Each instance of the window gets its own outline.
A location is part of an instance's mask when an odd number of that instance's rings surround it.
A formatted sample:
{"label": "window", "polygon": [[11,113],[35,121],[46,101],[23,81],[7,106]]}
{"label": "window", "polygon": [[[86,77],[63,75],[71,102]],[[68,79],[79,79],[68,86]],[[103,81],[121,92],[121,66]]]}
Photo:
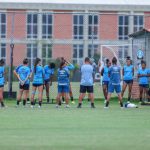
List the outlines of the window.
{"label": "window", "polygon": [[83,45],[81,44],[77,45],[73,45],[73,63],[81,64],[83,60]]}
{"label": "window", "polygon": [[119,47],[118,56],[119,60],[123,61],[128,55],[128,51],[129,47],[127,46],[121,46]]}
{"label": "window", "polygon": [[29,60],[29,66],[33,67],[32,66],[34,65],[34,61],[37,56],[37,44],[27,44],[27,57]]}
{"label": "window", "polygon": [[83,29],[84,23],[84,19],[83,15],[74,15],[73,20],[73,30],[74,34],[73,32],[74,38],[75,39],[83,39],[83,31],[84,33]]}
{"label": "window", "polygon": [[42,64],[44,65],[48,64],[52,56],[52,45],[50,44],[43,44],[42,47]]}
{"label": "window", "polygon": [[6,14],[2,13],[0,13],[0,38],[6,38]]}
{"label": "window", "polygon": [[50,14],[43,14],[42,17],[42,38],[44,39],[48,39],[52,38],[52,15]]}
{"label": "window", "polygon": [[141,31],[139,30],[143,29],[144,20],[143,16],[134,16],[134,32]]}
{"label": "window", "polygon": [[5,63],[6,61],[6,44],[0,44],[0,59],[4,59]]}
{"label": "window", "polygon": [[88,57],[91,57],[89,58],[93,57],[94,57],[94,56],[98,51],[98,45],[94,45],[90,44],[89,46],[88,44]]}
{"label": "window", "polygon": [[38,15],[33,13],[29,13],[31,14],[27,14],[27,38],[29,38],[34,39],[38,37]]}
{"label": "window", "polygon": [[98,15],[89,15],[88,20],[88,26],[89,24],[88,29],[88,38],[91,39],[98,39]]}
{"label": "window", "polygon": [[119,16],[119,38],[118,36],[119,40],[127,40],[128,39],[129,29],[129,16]]}

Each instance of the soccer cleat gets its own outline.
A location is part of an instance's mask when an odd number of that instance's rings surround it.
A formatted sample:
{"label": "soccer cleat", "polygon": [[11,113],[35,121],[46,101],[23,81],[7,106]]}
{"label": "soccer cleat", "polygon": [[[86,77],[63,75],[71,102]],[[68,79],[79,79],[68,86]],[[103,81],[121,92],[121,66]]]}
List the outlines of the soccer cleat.
{"label": "soccer cleat", "polygon": [[56,104],[56,106],[54,107],[59,108],[60,105]]}
{"label": "soccer cleat", "polygon": [[39,106],[38,104],[38,108],[41,108],[40,104]]}
{"label": "soccer cleat", "polygon": [[73,104],[75,104],[75,101],[70,102]]}
{"label": "soccer cleat", "polygon": [[66,105],[65,108],[70,108],[70,106],[68,105]]}
{"label": "soccer cleat", "polygon": [[108,109],[110,108],[105,106],[104,109]]}
{"label": "soccer cleat", "polygon": [[107,100],[104,100],[104,104],[106,104]]}

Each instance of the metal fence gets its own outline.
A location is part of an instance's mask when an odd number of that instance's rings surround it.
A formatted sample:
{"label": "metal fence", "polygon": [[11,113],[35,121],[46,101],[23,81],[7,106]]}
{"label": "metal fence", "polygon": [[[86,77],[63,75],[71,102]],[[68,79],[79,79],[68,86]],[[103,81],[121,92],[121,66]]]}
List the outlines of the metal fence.
{"label": "metal fence", "polygon": [[[72,62],[76,67],[71,76],[71,80],[77,83],[73,83],[73,89],[77,89],[74,92],[77,99],[79,91],[77,87],[79,87],[80,74],[79,69],[82,64],[85,57],[87,56],[93,59],[97,65],[99,60],[103,61],[107,58],[111,59],[114,55],[118,58],[120,66],[125,63],[125,58],[129,55],[134,58],[134,62],[136,65],[135,57],[135,53],[132,49],[141,49],[145,51],[147,47],[143,47],[142,41],[133,45],[133,39],[130,37],[129,39],[129,34],[142,30],[144,28],[150,28],[150,15],[137,14],[133,15],[113,13],[99,13],[93,12],[89,13],[77,12],[43,12],[39,13],[35,12],[15,11],[8,11],[6,12],[0,12],[0,58],[5,59],[8,70],[8,80],[9,78],[8,86],[6,90],[16,90],[16,82],[11,85],[11,80],[16,81],[14,77],[12,72],[15,67],[22,63],[23,60],[26,56],[30,61],[29,65],[32,66],[36,57],[41,58],[43,66],[47,64],[50,60],[57,63],[57,58],[63,57]],[[99,86],[96,86],[96,91],[95,93],[96,97],[99,97],[98,91],[100,91]],[[52,94],[54,98],[57,94]],[[98,65],[97,67],[97,73],[98,71]]]}

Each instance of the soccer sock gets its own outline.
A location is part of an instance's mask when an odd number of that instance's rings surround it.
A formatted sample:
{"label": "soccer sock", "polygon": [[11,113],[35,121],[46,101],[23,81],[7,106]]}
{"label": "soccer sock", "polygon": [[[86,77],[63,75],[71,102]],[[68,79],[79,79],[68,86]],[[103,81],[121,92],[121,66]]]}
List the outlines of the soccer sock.
{"label": "soccer sock", "polygon": [[108,107],[109,105],[109,101],[107,101],[105,107]]}
{"label": "soccer sock", "polygon": [[140,102],[142,102],[142,98],[140,98]]}
{"label": "soccer sock", "polygon": [[47,102],[49,102],[49,97],[47,97]]}
{"label": "soccer sock", "polygon": [[63,96],[62,99],[63,103],[65,100],[65,98]]}
{"label": "soccer sock", "polygon": [[82,104],[83,103],[79,103],[78,106],[81,106]]}
{"label": "soccer sock", "polygon": [[31,101],[31,105],[34,105],[34,103],[35,102]]}
{"label": "soccer sock", "polygon": [[123,103],[121,101],[120,103],[120,107],[123,107]]}
{"label": "soccer sock", "polygon": [[17,100],[17,105],[19,105],[20,101]]}
{"label": "soccer sock", "polygon": [[42,104],[41,100],[40,102],[39,100],[39,106],[43,105]]}
{"label": "soccer sock", "polygon": [[29,97],[28,99],[27,97],[27,101],[30,101]]}
{"label": "soccer sock", "polygon": [[91,102],[91,106],[94,107],[95,107],[93,102],[92,104]]}
{"label": "soccer sock", "polygon": [[23,106],[27,105],[26,104],[26,100],[23,100]]}
{"label": "soccer sock", "polygon": [[3,107],[5,106],[3,100],[1,103],[2,108]]}
{"label": "soccer sock", "polygon": [[71,101],[75,100],[74,99],[72,95],[71,97]]}
{"label": "soccer sock", "polygon": [[128,97],[128,101],[130,101],[131,97]]}

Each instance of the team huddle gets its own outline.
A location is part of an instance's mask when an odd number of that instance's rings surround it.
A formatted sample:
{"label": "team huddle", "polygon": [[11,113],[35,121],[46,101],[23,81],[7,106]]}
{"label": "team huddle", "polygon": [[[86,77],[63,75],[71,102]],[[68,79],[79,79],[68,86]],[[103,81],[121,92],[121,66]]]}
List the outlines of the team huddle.
{"label": "team huddle", "polygon": [[[43,67],[41,64],[41,59],[36,57],[33,68],[29,68],[29,62],[27,58],[25,58],[22,64],[15,68],[14,73],[17,78],[19,82],[19,90],[17,98],[17,107],[19,106],[22,99],[23,99],[23,104],[25,107],[28,100],[29,102],[29,96],[30,100],[31,108],[34,108],[35,104],[36,104],[35,99],[36,90],[38,90],[38,105],[39,109],[42,105],[43,95],[43,90],[46,89],[46,95],[48,104],[50,101],[50,97],[49,99],[50,92],[49,92],[55,70],[55,63],[50,63]],[[115,91],[117,94],[121,109],[124,107],[122,99],[125,91],[128,86],[128,103],[125,105],[130,104],[132,87],[133,83],[134,73],[135,72],[134,67],[132,64],[132,60],[128,56],[126,59],[126,64],[121,68],[118,64],[117,66],[117,61],[116,57],[113,57],[112,60],[106,59],[105,65],[103,67],[100,72],[102,79],[103,92],[105,100],[105,107],[103,108],[108,108],[111,95]],[[70,80],[70,71],[75,68],[73,64],[61,57],[59,66],[57,70],[57,74],[58,92],[56,100],[56,108],[59,108],[65,100],[65,107],[69,109],[69,98],[74,103],[73,95]],[[83,64],[80,69],[81,74],[80,91],[79,100],[77,108],[82,108],[82,101],[88,92],[88,98],[91,102],[91,108],[95,108],[94,101],[94,78],[93,74],[94,70],[90,58],[86,57]],[[137,73],[138,80],[140,93],[139,98],[142,103],[143,99],[143,93],[145,93],[149,102],[150,100],[148,93],[149,87],[148,77],[150,77],[150,71],[146,67],[146,62],[141,60],[141,66],[138,68]],[[5,74],[6,76],[4,59],[0,59],[0,99],[1,107],[5,107],[3,100],[3,93],[5,82]],[[29,95],[30,84],[32,78],[32,89],[31,98]],[[121,89],[121,76],[123,76],[123,85]]]}

